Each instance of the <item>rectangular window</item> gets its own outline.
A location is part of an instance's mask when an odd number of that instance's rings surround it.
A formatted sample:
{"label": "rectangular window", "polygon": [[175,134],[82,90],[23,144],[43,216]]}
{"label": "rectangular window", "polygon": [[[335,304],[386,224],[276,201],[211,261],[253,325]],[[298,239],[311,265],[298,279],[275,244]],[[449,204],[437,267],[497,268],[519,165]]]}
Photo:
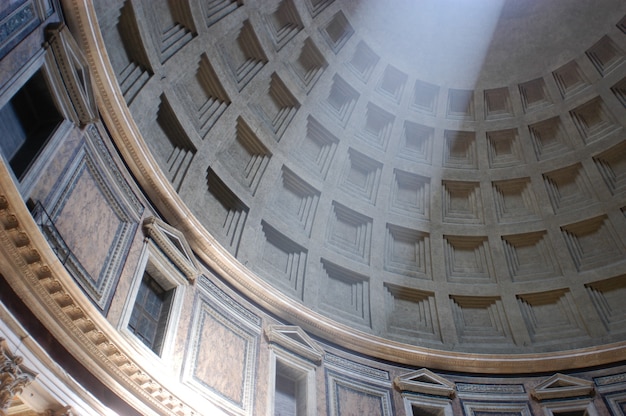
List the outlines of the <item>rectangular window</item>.
{"label": "rectangular window", "polygon": [[5,157],[18,180],[22,180],[30,167],[63,119],[56,107],[47,86],[44,74],[39,69],[0,110],[0,149]]}
{"label": "rectangular window", "polygon": [[298,369],[290,367],[280,360],[276,360],[275,388],[274,405],[274,416],[305,416],[307,413],[307,373]]}
{"label": "rectangular window", "polygon": [[432,397],[420,394],[414,394],[407,392],[403,392],[402,395],[405,407],[405,411],[408,416],[453,416],[451,401],[449,398],[444,398]]}
{"label": "rectangular window", "polygon": [[145,272],[139,288],[128,326],[129,330],[133,333],[147,346],[156,353],[160,354],[167,325],[169,313],[173,297],[174,289],[166,290],[147,272]]}

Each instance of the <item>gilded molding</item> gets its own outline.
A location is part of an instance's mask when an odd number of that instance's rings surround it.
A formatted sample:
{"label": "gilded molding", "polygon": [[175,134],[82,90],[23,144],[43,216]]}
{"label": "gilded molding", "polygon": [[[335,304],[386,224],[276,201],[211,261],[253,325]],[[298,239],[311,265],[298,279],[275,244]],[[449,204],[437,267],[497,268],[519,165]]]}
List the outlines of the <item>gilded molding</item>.
{"label": "gilded molding", "polygon": [[626,341],[617,343],[553,353],[521,354],[483,354],[448,352],[410,345],[385,339],[359,331],[320,314],[281,293],[242,265],[211,236],[182,201],[161,171],[141,135],[126,104],[108,57],[93,5],[87,0],[63,0],[66,20],[84,51],[95,85],[96,97],[102,116],[122,156],[144,190],[168,222],[182,232],[197,255],[245,296],[256,302],[262,307],[313,334],[332,341],[345,348],[381,359],[412,366],[492,374],[542,372],[586,367],[611,363],[626,359]]}

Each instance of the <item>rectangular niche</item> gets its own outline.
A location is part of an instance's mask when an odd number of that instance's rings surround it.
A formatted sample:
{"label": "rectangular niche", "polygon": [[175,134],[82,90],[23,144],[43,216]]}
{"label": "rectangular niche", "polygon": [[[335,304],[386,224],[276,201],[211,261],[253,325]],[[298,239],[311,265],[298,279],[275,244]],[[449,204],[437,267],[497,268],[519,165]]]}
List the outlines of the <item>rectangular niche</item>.
{"label": "rectangular niche", "polygon": [[570,111],[570,115],[583,139],[586,144],[599,140],[623,128],[616,123],[601,97],[597,97],[585,103]]}
{"label": "rectangular niche", "polygon": [[622,32],[626,34],[626,14],[616,25]]}
{"label": "rectangular niche", "polygon": [[310,234],[320,196],[320,192],[307,183],[293,172],[285,166],[282,167],[282,186],[278,191],[274,204],[276,210],[285,214],[285,220],[290,220],[289,223],[294,223],[308,235]]}
{"label": "rectangular niche", "polygon": [[243,0],[204,0],[200,3],[202,7],[207,27],[211,26],[234,11],[239,7],[243,5]]}
{"label": "rectangular niche", "polygon": [[392,114],[371,103],[368,103],[363,127],[358,134],[358,137],[377,148],[381,150],[386,150],[389,139],[395,118]]}
{"label": "rectangular niche", "polygon": [[[37,160],[45,162],[46,154],[56,146],[56,141],[53,137],[62,137],[60,126],[63,124],[64,118],[57,108],[55,101],[49,90],[47,79],[48,75],[44,68],[40,68],[25,83],[0,109],[0,152],[17,179],[25,183],[27,178],[37,174],[35,167]],[[44,151],[48,146],[48,152]],[[72,124],[68,121],[68,125]]]}
{"label": "rectangular niche", "polygon": [[210,230],[217,235],[222,237],[221,240],[227,248],[236,255],[238,250],[240,239],[247,217],[249,209],[224,183],[214,171],[209,166],[207,173],[208,199],[206,205],[206,213],[205,218]]}
{"label": "rectangular niche", "polygon": [[341,253],[353,259],[364,263],[369,264],[370,257],[372,226],[372,219],[364,215],[350,209],[345,206],[334,201],[332,205],[332,212],[328,221],[327,234],[327,239],[328,243],[340,250]]}
{"label": "rectangular niche", "polygon": [[[548,416],[597,416],[598,414],[593,402],[589,397],[576,400],[556,401],[552,403],[548,402],[544,402],[544,410]],[[557,390],[559,387],[555,387]]]}
{"label": "rectangular niche", "polygon": [[526,113],[547,107],[553,103],[548,92],[547,87],[543,78],[538,78],[518,85],[523,107]]}
{"label": "rectangular niche", "polygon": [[458,131],[446,130],[444,133],[444,148],[443,163],[445,167],[464,169],[478,169],[478,161],[476,145],[475,133],[468,131]]}
{"label": "rectangular niche", "polygon": [[238,117],[235,135],[234,139],[229,146],[220,159],[235,179],[250,190],[253,195],[254,195],[272,155],[265,145],[262,143],[242,117]]}
{"label": "rectangular niche", "polygon": [[619,238],[615,229],[606,215],[602,215],[575,223],[566,225],[561,227],[562,234],[564,238],[573,261],[578,271],[590,270],[608,265],[620,261],[624,260],[624,248]]}
{"label": "rectangular niche", "polygon": [[614,85],[611,89],[617,98],[626,109],[626,77],[625,77]]}
{"label": "rectangular niche", "polygon": [[119,10],[119,17],[114,28],[103,28],[102,33],[111,63],[113,67],[122,92],[127,103],[130,104],[153,74],[143,41],[137,23],[133,6],[131,1],[126,1]]}
{"label": "rectangular niche", "polygon": [[323,55],[309,36],[304,42],[297,60],[291,63],[291,67],[296,74],[298,78],[303,84],[306,91],[310,91],[328,65],[328,64]]}
{"label": "rectangular niche", "polygon": [[537,160],[541,161],[562,155],[572,150],[572,146],[563,126],[560,118],[558,116],[535,123],[528,126],[530,134],[530,137]]}
{"label": "rectangular niche", "polygon": [[334,0],[306,0],[305,2],[312,16],[315,17],[321,12],[328,6],[333,3]]}
{"label": "rectangular niche", "polygon": [[289,294],[303,300],[303,295],[304,283],[306,268],[307,250],[274,228],[265,221],[260,221],[265,239],[261,250],[262,264],[262,268],[266,271],[271,281],[287,290]]}
{"label": "rectangular niche", "polygon": [[338,11],[328,23],[324,27],[320,29],[322,34],[326,39],[329,45],[335,54],[342,48],[354,32],[354,30],[342,11]]}
{"label": "rectangular niche", "polygon": [[415,84],[413,98],[411,107],[416,110],[434,116],[436,113],[437,107],[437,103],[439,96],[439,87],[429,83],[417,80]]}
{"label": "rectangular niche", "polygon": [[321,295],[321,308],[328,316],[339,317],[350,322],[360,324],[370,328],[370,310],[369,277],[357,273],[353,271],[330,262],[325,259],[321,259],[324,276],[321,281],[320,285]]}
{"label": "rectangular niche", "polygon": [[430,219],[430,178],[412,173],[394,169],[394,175],[391,192],[391,199],[390,204],[393,211],[413,218],[426,219]]}
{"label": "rectangular niche", "polygon": [[612,333],[622,332],[626,331],[626,304],[623,299],[626,299],[626,275],[622,275],[611,278],[587,284],[585,286],[590,297],[608,331]]}
{"label": "rectangular niche", "polygon": [[273,13],[265,15],[266,25],[271,38],[277,50],[282,49],[303,27],[302,21],[292,0],[282,0]]}
{"label": "rectangular niche", "polygon": [[158,128],[150,135],[153,141],[148,142],[156,155],[160,157],[162,169],[174,188],[179,191],[183,181],[197,151],[195,146],[182,126],[167,96],[164,93],[160,98],[160,102],[156,118]]}
{"label": "rectangular niche", "polygon": [[494,283],[495,279],[489,246],[487,237],[479,236],[456,236],[444,235],[444,253],[446,265],[446,272],[448,281],[459,283]]}
{"label": "rectangular niche", "polygon": [[624,54],[609,36],[605,35],[599,41],[586,51],[586,55],[597,70],[601,76],[605,76],[621,64],[624,60]]}
{"label": "rectangular niche", "polygon": [[442,181],[443,195],[442,201],[443,213],[443,222],[456,223],[479,224],[484,223],[484,219],[480,186],[480,182]]}
{"label": "rectangular niche", "polygon": [[590,182],[582,164],[576,162],[576,164],[552,171],[543,174],[544,183],[553,208],[555,213],[566,211],[591,205],[597,201],[593,195]]}
{"label": "rectangular niche", "polygon": [[192,40],[197,35],[190,6],[187,2],[162,0],[156,1],[151,0],[145,9],[153,13],[154,25],[152,30],[156,31],[155,35],[159,42],[157,48],[160,52],[161,63],[165,62],[173,56]]}
{"label": "rectangular niche", "polygon": [[430,262],[430,241],[428,233],[391,224],[387,224],[384,264],[385,270],[403,276],[408,276],[432,280],[432,274]]}
{"label": "rectangular niche", "polygon": [[333,76],[333,82],[327,99],[322,103],[327,110],[339,121],[341,125],[345,127],[348,119],[359,97],[359,93],[342,78],[338,75]]}
{"label": "rectangular niche", "polygon": [[317,175],[320,179],[325,179],[329,168],[334,158],[339,139],[328,131],[324,126],[314,118],[309,115],[307,119],[307,124],[306,135],[303,135],[299,145],[293,151],[298,159],[302,161],[304,166]]}
{"label": "rectangular niche", "polygon": [[280,348],[272,346],[270,353],[271,366],[270,371],[271,376],[270,383],[270,398],[271,402],[270,415],[279,415],[310,416],[315,414],[316,401],[315,386],[315,370],[316,366],[310,362],[294,356]]}
{"label": "rectangular niche", "polygon": [[362,41],[360,41],[357,45],[350,61],[346,64],[363,82],[367,82],[380,58],[369,46]]}
{"label": "rectangular niche", "polygon": [[376,90],[384,96],[389,98],[396,103],[400,102],[404,87],[408,78],[407,74],[390,65],[388,65],[383,74],[376,88]]}
{"label": "rectangular niche", "polygon": [[409,276],[428,279],[432,279],[430,264],[430,255],[429,234],[427,233],[390,224],[387,224],[387,233],[385,251],[384,267],[388,271],[404,276]]}
{"label": "rectangular niche", "polygon": [[622,141],[622,142],[614,146],[599,154],[593,158],[595,164],[598,169],[611,193],[615,195],[626,191],[626,141]]}
{"label": "rectangular niche", "polygon": [[484,91],[484,97],[485,119],[488,120],[493,120],[511,117],[514,115],[509,91],[507,87],[498,88]]}
{"label": "rectangular niche", "polygon": [[432,147],[434,136],[434,128],[405,120],[402,145],[399,150],[398,156],[409,159],[429,164],[431,163],[432,153]]}
{"label": "rectangular niche", "polygon": [[382,163],[371,158],[351,148],[348,151],[348,156],[341,180],[340,186],[351,194],[360,198],[372,204],[375,204],[379,185],[382,168]]}
{"label": "rectangular niche", "polygon": [[231,102],[206,54],[202,54],[197,70],[185,79],[181,84],[179,95],[182,101],[189,106],[188,112],[194,122],[196,129],[201,137],[205,138],[208,132],[230,104]]}
{"label": "rectangular niche", "polygon": [[453,316],[459,340],[462,343],[477,343],[481,344],[488,343],[513,343],[510,328],[501,299],[498,297],[450,295]]}
{"label": "rectangular niche", "polygon": [[607,404],[607,406],[612,414],[617,415],[624,414],[626,407],[626,392],[620,391],[611,393],[604,394],[603,398]]}
{"label": "rectangular niche", "polygon": [[405,412],[407,416],[452,416],[454,415],[451,402],[448,398],[440,398],[430,397],[423,395],[413,395],[405,393],[402,393],[402,397],[404,402]]}
{"label": "rectangular niche", "polygon": [[530,409],[528,403],[504,403],[482,402],[463,401],[463,407],[464,415],[469,416],[487,416],[491,415],[496,416],[496,415],[503,416],[532,416],[533,414]]}
{"label": "rectangular niche", "polygon": [[466,120],[474,120],[474,92],[471,90],[466,90],[451,89],[448,91],[447,110],[446,112],[447,118]]}
{"label": "rectangular niche", "polygon": [[533,342],[538,343],[563,343],[567,339],[586,337],[587,333],[574,299],[568,289],[559,289],[550,291],[517,295],[518,302],[526,325]]}
{"label": "rectangular niche", "polygon": [[543,280],[557,276],[561,274],[559,265],[545,230],[530,233],[502,236],[504,251],[509,271],[513,281]]}
{"label": "rectangular niche", "polygon": [[247,84],[262,68],[268,61],[268,59],[254,30],[250,21],[246,19],[236,35],[233,34],[226,37],[229,41],[224,44],[222,48],[226,61],[234,76],[239,91],[241,91]]}
{"label": "rectangular niche", "polygon": [[385,291],[385,306],[386,328],[388,333],[406,338],[434,341],[435,342],[441,342],[441,337],[436,306],[434,293],[395,285],[388,283],[384,283]]}
{"label": "rectangular niche", "polygon": [[576,62],[577,61],[571,61],[553,72],[553,75],[562,97],[567,98],[571,97],[583,91],[586,87],[590,85],[588,80]]}
{"label": "rectangular niche", "polygon": [[300,105],[295,97],[276,73],[272,73],[267,95],[263,97],[262,101],[255,106],[262,115],[264,119],[270,127],[275,136],[276,141],[280,141],[289,124],[293,119]]}
{"label": "rectangular niche", "polygon": [[491,131],[486,132],[489,166],[492,168],[503,168],[517,166],[521,165],[525,163],[524,155],[519,138],[519,134],[517,129],[505,129],[507,130]]}
{"label": "rectangular niche", "polygon": [[492,182],[495,204],[495,209],[498,220],[500,223],[529,221],[538,219],[538,207],[535,195],[532,189],[530,178],[526,177]]}

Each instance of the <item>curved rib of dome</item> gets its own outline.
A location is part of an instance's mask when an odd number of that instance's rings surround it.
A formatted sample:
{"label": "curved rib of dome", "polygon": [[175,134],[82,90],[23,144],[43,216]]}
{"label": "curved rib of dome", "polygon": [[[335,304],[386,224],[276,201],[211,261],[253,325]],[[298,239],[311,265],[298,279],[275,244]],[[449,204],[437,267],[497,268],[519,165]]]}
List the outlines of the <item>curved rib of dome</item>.
{"label": "curved rib of dome", "polygon": [[[336,415],[347,409],[384,414],[448,414],[463,407],[465,414],[495,411],[524,414],[534,411],[603,413],[623,408],[626,272],[626,6],[620,1],[496,1],[477,5],[460,0],[384,3],[331,0],[221,1],[65,0],[61,3],[39,1],[0,6],[0,21],[12,35],[0,40],[1,212],[1,311],[2,355],[25,375],[44,371],[38,380],[26,375],[0,411],[57,411],[70,403],[79,413],[204,414],[209,405],[215,414],[314,414],[314,408]],[[13,351],[23,351],[26,366],[21,366]],[[361,395],[371,402],[356,404]]]}

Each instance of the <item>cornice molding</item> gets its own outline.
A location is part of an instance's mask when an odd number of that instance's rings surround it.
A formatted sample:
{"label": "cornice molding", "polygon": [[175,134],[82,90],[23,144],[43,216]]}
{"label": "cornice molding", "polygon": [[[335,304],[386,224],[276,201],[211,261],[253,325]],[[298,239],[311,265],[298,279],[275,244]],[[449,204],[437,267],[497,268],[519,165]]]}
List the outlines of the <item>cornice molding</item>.
{"label": "cornice molding", "polygon": [[531,396],[540,401],[554,399],[566,399],[575,397],[588,396],[593,395],[595,390],[593,381],[581,379],[579,378],[557,373],[536,386],[531,391]]}
{"label": "cornice molding", "polygon": [[300,328],[296,326],[278,325],[268,325],[265,329],[265,335],[270,342],[279,345],[288,350],[300,356],[305,358],[318,365],[321,364],[324,354],[324,350],[314,341]]}
{"label": "cornice molding", "polygon": [[389,340],[359,331],[320,314],[281,293],[242,265],[213,238],[183,202],[162,172],[147,146],[126,104],[109,60],[92,2],[86,0],[62,0],[68,25],[82,48],[87,60],[95,87],[96,98],[104,121],[122,156],[142,188],[170,224],[182,232],[196,254],[205,262],[245,296],[256,302],[262,307],[313,334],[359,353],[401,364],[445,370],[491,374],[505,374],[555,371],[608,364],[626,359],[626,342],[622,342],[558,352],[529,354],[482,354],[449,352],[414,346]]}
{"label": "cornice molding", "polygon": [[438,375],[431,372],[430,370],[424,368],[419,370],[396,377],[394,380],[395,385],[402,391],[408,391],[436,396],[441,396],[451,398],[455,395],[455,384],[452,382]]}
{"label": "cornice molding", "polygon": [[13,182],[5,165],[0,162],[0,271],[20,298],[63,346],[104,384],[143,414],[169,414],[181,416],[198,414],[177,395],[174,389],[149,374],[128,351],[132,350],[108,322],[85,297],[50,247],[30,214]]}
{"label": "cornice molding", "polygon": [[156,217],[148,217],[143,222],[143,228],[145,235],[152,239],[160,250],[181,270],[189,281],[193,282],[201,273],[192,251],[182,233]]}

